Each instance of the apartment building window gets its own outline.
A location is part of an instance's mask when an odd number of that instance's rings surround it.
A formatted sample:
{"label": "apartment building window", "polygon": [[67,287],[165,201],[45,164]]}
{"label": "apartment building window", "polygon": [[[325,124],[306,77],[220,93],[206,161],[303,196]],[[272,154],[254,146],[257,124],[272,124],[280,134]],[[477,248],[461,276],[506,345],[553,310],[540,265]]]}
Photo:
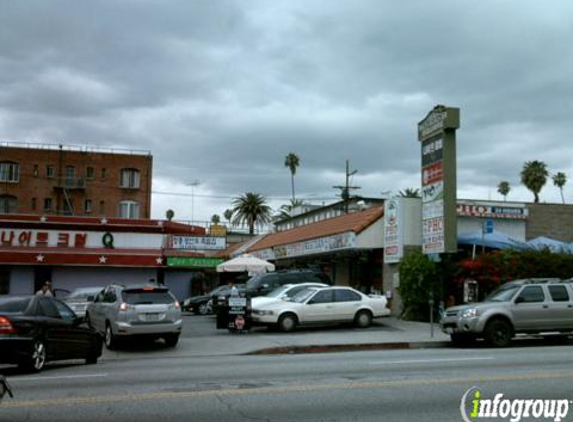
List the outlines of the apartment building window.
{"label": "apartment building window", "polygon": [[68,200],[64,200],[63,205],[63,214],[66,215],[75,215],[74,208],[74,199],[70,198]]}
{"label": "apartment building window", "polygon": [[139,170],[135,169],[122,169],[120,175],[120,187],[125,188],[139,188],[140,184],[140,174]]}
{"label": "apartment building window", "polygon": [[107,174],[106,168],[102,168],[101,171],[101,179],[104,180],[106,179],[106,172]]}
{"label": "apartment building window", "polygon": [[139,218],[139,204],[134,201],[121,201],[119,204],[119,218]]}
{"label": "apartment building window", "polygon": [[18,210],[18,201],[17,197],[10,195],[0,195],[0,213],[16,213]]}
{"label": "apartment building window", "polygon": [[39,173],[38,165],[36,164],[34,164],[33,169],[33,177],[38,177]]}
{"label": "apartment building window", "polygon": [[95,172],[93,167],[87,167],[86,170],[86,179],[93,180]]}
{"label": "apartment building window", "polygon": [[99,214],[101,215],[105,215],[105,201],[101,200],[99,203]]}
{"label": "apartment building window", "polygon": [[19,167],[18,163],[6,161],[2,161],[4,162],[0,162],[0,181],[7,182],[19,182]]}
{"label": "apartment building window", "polygon": [[31,202],[31,207],[32,211],[36,211],[37,205],[37,199],[34,197]]}
{"label": "apartment building window", "polygon": [[46,168],[46,177],[49,178],[54,178],[55,176],[55,167],[52,165],[48,165]]}
{"label": "apartment building window", "polygon": [[44,211],[52,211],[52,198],[45,198],[44,201]]}
{"label": "apartment building window", "polygon": [[91,199],[86,199],[84,202],[84,210],[85,214],[91,214],[93,210],[93,204]]}

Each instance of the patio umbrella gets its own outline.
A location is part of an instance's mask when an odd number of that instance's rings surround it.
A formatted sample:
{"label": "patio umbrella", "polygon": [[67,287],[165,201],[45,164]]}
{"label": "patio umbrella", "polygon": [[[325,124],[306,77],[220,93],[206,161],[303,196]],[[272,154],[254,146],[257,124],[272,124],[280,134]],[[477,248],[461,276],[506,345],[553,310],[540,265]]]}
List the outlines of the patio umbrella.
{"label": "patio umbrella", "polygon": [[514,239],[502,232],[494,230],[492,233],[487,233],[482,235],[482,230],[465,233],[458,235],[458,244],[474,245],[478,246],[482,245],[489,248],[498,249],[510,249],[523,250],[527,249],[527,245]]}
{"label": "patio umbrella", "polygon": [[546,237],[540,236],[527,242],[527,245],[534,249],[539,250],[547,249],[555,253],[571,253],[572,251],[570,245],[567,243]]}
{"label": "patio umbrella", "polygon": [[244,254],[240,256],[225,262],[217,266],[217,272],[242,272],[257,273],[271,271],[275,271],[275,265],[266,261],[250,255],[248,254]]}

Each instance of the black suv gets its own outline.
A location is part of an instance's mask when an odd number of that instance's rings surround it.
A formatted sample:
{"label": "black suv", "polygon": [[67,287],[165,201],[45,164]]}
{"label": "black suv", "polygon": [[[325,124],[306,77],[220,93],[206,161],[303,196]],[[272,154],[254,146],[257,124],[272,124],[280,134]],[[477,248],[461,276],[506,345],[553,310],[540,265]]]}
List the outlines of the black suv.
{"label": "black suv", "polygon": [[299,270],[290,270],[259,274],[254,276],[248,280],[246,288],[246,293],[249,298],[266,295],[276,288],[289,284],[312,283],[323,283],[329,285],[333,284],[330,278],[322,272],[308,269],[303,269]]}

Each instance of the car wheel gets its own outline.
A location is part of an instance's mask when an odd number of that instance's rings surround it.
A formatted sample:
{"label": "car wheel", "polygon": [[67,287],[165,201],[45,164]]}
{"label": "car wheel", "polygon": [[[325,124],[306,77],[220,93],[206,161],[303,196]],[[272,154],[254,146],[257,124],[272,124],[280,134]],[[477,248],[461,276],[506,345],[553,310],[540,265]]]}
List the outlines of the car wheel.
{"label": "car wheel", "polygon": [[179,338],[179,334],[172,334],[164,337],[164,339],[166,346],[171,348],[175,347],[178,343]]}
{"label": "car wheel", "polygon": [[209,307],[207,303],[206,302],[204,303],[200,303],[198,306],[198,314],[202,315],[206,315],[209,314]]}
{"label": "car wheel", "polygon": [[296,327],[298,323],[297,318],[294,314],[289,313],[281,316],[278,322],[278,326],[281,331],[284,332],[289,332],[293,331]]}
{"label": "car wheel", "polygon": [[113,333],[110,323],[106,323],[106,326],[104,338],[104,343],[107,349],[109,350],[113,350],[117,348],[117,344],[118,342],[117,338]]}
{"label": "car wheel", "polygon": [[454,333],[450,335],[450,336],[452,343],[456,346],[468,346],[472,345],[475,341],[475,336],[465,333]]}
{"label": "car wheel", "polygon": [[362,310],[357,313],[354,319],[354,322],[357,327],[362,328],[367,328],[371,325],[372,321],[372,314],[371,312],[366,310]]}
{"label": "car wheel", "polygon": [[485,340],[491,345],[495,347],[504,347],[508,346],[511,342],[513,335],[513,330],[510,324],[503,320],[499,319],[496,319],[489,322],[486,327],[484,334]]}
{"label": "car wheel", "polygon": [[36,339],[32,345],[31,353],[27,360],[19,365],[24,369],[29,371],[38,372],[42,370],[46,361],[47,354],[46,349],[44,342],[40,339]]}

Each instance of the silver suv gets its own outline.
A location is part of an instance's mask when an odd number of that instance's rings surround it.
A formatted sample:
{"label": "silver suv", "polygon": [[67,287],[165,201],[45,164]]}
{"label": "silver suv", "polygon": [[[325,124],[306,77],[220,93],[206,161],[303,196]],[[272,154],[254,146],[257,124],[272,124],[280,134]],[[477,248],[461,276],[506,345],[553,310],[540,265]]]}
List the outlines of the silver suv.
{"label": "silver suv", "polygon": [[454,343],[467,343],[479,338],[483,338],[493,346],[502,347],[509,345],[515,334],[522,333],[536,334],[553,332],[564,333],[569,333],[573,331],[573,286],[570,281],[562,281],[558,279],[526,279],[510,282],[501,286],[493,292],[482,302],[447,308],[440,323],[443,332],[450,335]]}
{"label": "silver suv", "polygon": [[118,345],[118,341],[128,336],[144,336],[154,338],[163,338],[168,347],[176,347],[182,328],[182,321],[180,305],[167,287],[150,285],[140,286],[124,286],[116,284],[112,284],[101,291],[95,298],[94,302],[90,303],[86,312],[86,319],[91,326],[104,336],[104,343],[108,349],[113,349]]}

